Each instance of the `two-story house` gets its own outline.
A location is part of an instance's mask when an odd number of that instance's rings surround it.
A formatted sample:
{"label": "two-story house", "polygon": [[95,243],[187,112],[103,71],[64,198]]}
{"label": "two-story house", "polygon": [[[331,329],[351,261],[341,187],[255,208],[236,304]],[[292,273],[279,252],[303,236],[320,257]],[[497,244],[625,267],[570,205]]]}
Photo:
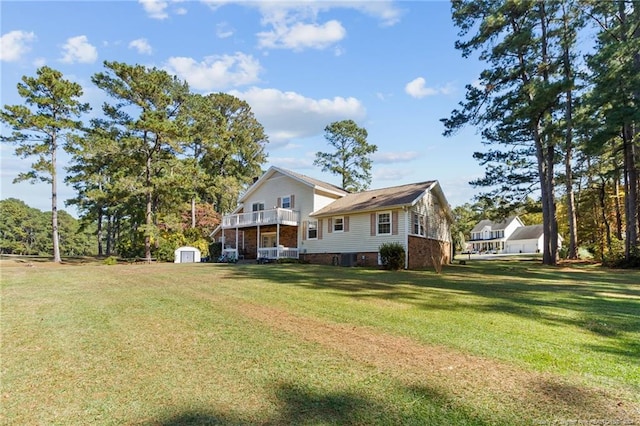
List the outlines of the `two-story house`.
{"label": "two-story house", "polygon": [[240,197],[238,209],[224,217],[221,224],[211,235],[223,243],[226,254],[252,259],[298,258],[312,263],[344,265],[377,265],[379,261],[378,251],[381,244],[395,241],[403,246],[407,255],[405,268],[425,268],[436,262],[445,263],[451,260],[450,227],[452,216],[447,202],[437,180],[361,192],[351,194],[333,185],[279,167],[272,167]]}
{"label": "two-story house", "polygon": [[501,221],[482,220],[472,229],[470,243],[474,252],[482,252],[493,251],[500,252],[504,250],[506,242],[509,237],[517,228],[525,226],[523,222],[516,216],[513,216]]}
{"label": "two-story house", "polygon": [[[538,253],[542,251],[544,239],[543,232],[543,226],[539,224],[535,225],[526,225],[516,216],[512,216],[503,221],[496,222],[488,220],[482,220],[471,230],[471,239],[469,242],[474,252],[484,252],[507,253],[513,254],[522,253]],[[561,248],[562,241],[562,237],[558,234],[558,244]]]}

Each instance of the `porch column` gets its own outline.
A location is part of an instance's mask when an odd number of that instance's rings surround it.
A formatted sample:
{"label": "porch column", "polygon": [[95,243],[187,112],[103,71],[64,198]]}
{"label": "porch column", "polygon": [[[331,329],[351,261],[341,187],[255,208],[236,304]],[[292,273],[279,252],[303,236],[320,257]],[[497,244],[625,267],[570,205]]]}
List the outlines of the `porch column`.
{"label": "porch column", "polygon": [[256,250],[256,254],[258,260],[260,257],[259,253],[260,243],[260,226],[258,223],[257,228],[257,237]]}
{"label": "porch column", "polygon": [[277,221],[277,225],[276,242],[276,258],[278,259],[280,255],[279,249],[280,243],[279,245],[280,239],[279,240],[280,234],[280,225],[279,221]]}
{"label": "porch column", "polygon": [[235,246],[236,250],[236,260],[240,259],[239,258],[239,231],[237,225],[235,231],[236,231],[235,238],[235,242],[236,242]]}

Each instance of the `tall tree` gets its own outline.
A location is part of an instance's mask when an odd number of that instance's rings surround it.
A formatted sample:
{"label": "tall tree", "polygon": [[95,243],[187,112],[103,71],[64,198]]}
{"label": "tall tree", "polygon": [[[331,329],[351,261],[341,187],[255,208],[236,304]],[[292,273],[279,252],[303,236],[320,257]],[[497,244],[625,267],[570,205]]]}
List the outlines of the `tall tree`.
{"label": "tall tree", "polygon": [[36,161],[32,164],[29,172],[19,174],[13,182],[26,181],[35,182],[39,180],[51,184],[51,219],[53,252],[54,262],[61,262],[59,239],[57,199],[57,156],[59,147],[67,148],[66,136],[80,129],[82,123],[78,120],[82,113],[89,110],[89,106],[79,101],[83,93],[82,88],[79,84],[64,79],[62,73],[45,66],[38,69],[35,77],[24,76],[17,86],[18,94],[23,98],[26,105],[5,106],[0,113],[0,119],[14,130],[10,136],[1,136],[1,142],[11,142],[18,145],[15,152],[20,158],[36,157]]}
{"label": "tall tree", "polygon": [[558,236],[555,202],[555,183],[554,167],[559,140],[554,130],[557,126],[557,112],[561,105],[559,99],[564,86],[559,69],[558,39],[561,32],[551,26],[552,16],[558,15],[559,3],[542,1],[456,0],[453,4],[453,18],[462,38],[472,34],[467,40],[457,40],[456,46],[466,58],[476,51],[480,51],[480,58],[490,66],[480,74],[481,87],[467,86],[466,100],[461,103],[462,109],[453,111],[450,119],[444,119],[446,136],[468,123],[480,127],[485,145],[496,147],[487,152],[473,154],[487,168],[485,177],[475,184],[497,188],[493,195],[520,192],[520,202],[534,189],[538,188],[541,194],[544,240],[543,263],[552,265],[557,262]]}
{"label": "tall tree", "polygon": [[92,81],[117,101],[114,105],[105,105],[103,109],[106,115],[125,132],[122,141],[122,151],[138,162],[140,179],[130,179],[132,192],[140,194],[144,201],[144,224],[140,228],[144,235],[144,254],[146,259],[150,261],[152,239],[158,234],[154,214],[156,212],[160,193],[171,189],[166,180],[170,178],[175,160],[175,153],[181,151],[184,130],[177,119],[180,108],[187,98],[189,92],[187,84],[159,69],[114,62],[105,62],[106,71],[93,76]]}
{"label": "tall tree", "polygon": [[199,163],[210,179],[200,198],[212,201],[217,212],[222,213],[228,212],[236,207],[238,197],[241,191],[253,182],[253,178],[260,175],[267,156],[264,150],[268,138],[261,123],[256,119],[248,103],[234,96],[222,93],[216,93],[205,96],[200,107],[206,113],[203,119],[197,120],[195,124],[201,124],[200,130],[196,131],[189,143],[200,145],[201,153]]}
{"label": "tall tree", "polygon": [[360,127],[352,120],[345,120],[332,123],[325,128],[325,138],[334,151],[329,153],[317,152],[314,165],[319,166],[325,171],[341,176],[342,181],[341,185],[345,190],[355,192],[366,190],[371,182],[371,155],[377,151],[377,145],[367,143],[368,134],[366,129]]}
{"label": "tall tree", "polygon": [[619,0],[608,2],[594,2],[590,15],[597,23],[600,29],[595,53],[587,60],[593,75],[593,88],[590,98],[592,108],[603,116],[602,126],[596,137],[605,147],[607,140],[620,140],[623,156],[623,173],[625,200],[625,259],[629,262],[633,258],[640,258],[640,234],[638,153],[640,145],[640,8],[637,1]]}

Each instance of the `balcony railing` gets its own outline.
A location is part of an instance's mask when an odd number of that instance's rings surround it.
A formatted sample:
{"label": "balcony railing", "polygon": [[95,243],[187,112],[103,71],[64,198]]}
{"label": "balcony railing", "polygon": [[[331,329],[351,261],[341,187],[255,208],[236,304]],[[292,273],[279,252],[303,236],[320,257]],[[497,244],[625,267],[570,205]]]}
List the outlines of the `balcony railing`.
{"label": "balcony railing", "polygon": [[298,248],[282,247],[273,247],[271,248],[258,248],[258,259],[270,259],[289,258],[298,259]]}
{"label": "balcony railing", "polygon": [[299,212],[287,209],[277,208],[276,209],[257,211],[223,216],[222,221],[222,228],[224,229],[240,227],[248,227],[262,225],[275,224],[292,225],[294,226],[299,225]]}

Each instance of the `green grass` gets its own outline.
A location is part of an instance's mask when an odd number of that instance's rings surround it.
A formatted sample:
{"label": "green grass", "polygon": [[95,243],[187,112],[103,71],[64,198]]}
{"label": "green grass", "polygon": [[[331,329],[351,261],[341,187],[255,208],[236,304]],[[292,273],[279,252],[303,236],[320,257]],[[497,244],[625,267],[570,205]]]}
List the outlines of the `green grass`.
{"label": "green grass", "polygon": [[222,265],[200,264],[106,265],[92,264],[54,266],[44,263],[26,264],[2,262],[1,423],[6,424],[388,424],[473,425],[496,424],[541,424],[556,421],[640,421],[640,272],[608,270],[587,266],[571,269],[544,267],[532,262],[475,262],[447,267],[440,276],[428,271],[387,272],[369,269],[295,265]]}

